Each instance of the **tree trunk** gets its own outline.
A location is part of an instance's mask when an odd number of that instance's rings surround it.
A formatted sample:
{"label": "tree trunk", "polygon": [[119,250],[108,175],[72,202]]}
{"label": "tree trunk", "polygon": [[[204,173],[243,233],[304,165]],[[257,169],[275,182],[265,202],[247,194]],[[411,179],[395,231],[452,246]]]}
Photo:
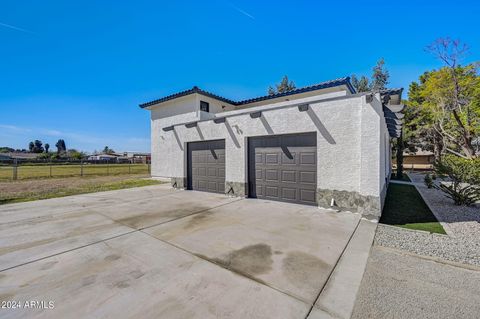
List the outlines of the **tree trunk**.
{"label": "tree trunk", "polygon": [[469,128],[466,128],[456,110],[452,110],[452,114],[460,129],[460,132],[462,137],[462,141],[459,143],[467,158],[471,158],[475,157],[475,150],[472,145],[472,138],[468,129]]}
{"label": "tree trunk", "polygon": [[441,161],[441,157],[443,150],[443,139],[441,135],[438,132],[434,131],[433,135],[434,159],[435,163],[440,163]]}
{"label": "tree trunk", "polygon": [[397,146],[396,159],[397,165],[396,178],[398,179],[402,179],[403,177],[403,152],[404,148],[403,141],[403,131],[397,139]]}

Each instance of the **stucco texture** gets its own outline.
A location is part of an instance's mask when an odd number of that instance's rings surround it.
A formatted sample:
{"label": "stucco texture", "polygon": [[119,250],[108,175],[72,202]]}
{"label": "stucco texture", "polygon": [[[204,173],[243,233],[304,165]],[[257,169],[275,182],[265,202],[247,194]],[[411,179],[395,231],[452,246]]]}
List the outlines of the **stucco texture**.
{"label": "stucco texture", "polygon": [[[287,101],[246,109],[223,112],[217,115],[236,115],[227,118],[224,123],[215,123],[211,121],[199,121],[196,127],[188,128],[183,125],[176,125],[172,131],[163,132],[162,127],[198,120],[201,115],[198,109],[198,101],[203,98],[195,94],[168,103],[151,111],[152,141],[152,175],[158,177],[186,177],[186,146],[188,142],[206,140],[225,139],[226,155],[226,182],[243,184],[247,183],[247,153],[246,146],[248,137],[280,134],[291,134],[309,132],[315,132],[317,137],[317,188],[321,190],[352,192],[356,196],[374,197],[380,200],[390,168],[389,164],[388,137],[379,96],[374,97],[373,102],[367,103],[364,95],[341,99],[316,102],[321,97],[333,97],[334,93],[319,96],[313,96],[299,100]],[[300,112],[297,107],[288,107],[288,105],[296,105],[300,102],[311,103],[307,112]],[[262,110],[262,117],[254,118],[241,112]],[[278,109],[282,105],[287,107]]]}

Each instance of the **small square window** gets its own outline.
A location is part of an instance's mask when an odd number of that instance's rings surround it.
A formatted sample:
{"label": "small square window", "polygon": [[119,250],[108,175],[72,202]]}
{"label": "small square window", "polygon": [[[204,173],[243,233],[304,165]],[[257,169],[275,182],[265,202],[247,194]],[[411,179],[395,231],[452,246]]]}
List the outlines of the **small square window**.
{"label": "small square window", "polygon": [[204,101],[200,101],[200,110],[205,112],[209,112],[209,103]]}

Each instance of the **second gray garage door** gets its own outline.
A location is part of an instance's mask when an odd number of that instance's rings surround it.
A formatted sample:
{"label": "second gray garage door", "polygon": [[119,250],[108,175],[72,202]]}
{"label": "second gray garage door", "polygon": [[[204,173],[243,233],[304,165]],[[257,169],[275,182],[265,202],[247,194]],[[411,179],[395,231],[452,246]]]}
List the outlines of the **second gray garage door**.
{"label": "second gray garage door", "polygon": [[205,141],[188,143],[187,162],[188,168],[187,175],[188,189],[195,190],[219,193],[225,193],[225,140],[214,140],[212,141]]}
{"label": "second gray garage door", "polygon": [[249,138],[248,163],[249,185],[249,196],[252,197],[276,200],[297,203],[316,205],[317,156],[316,153],[316,133],[280,135]]}

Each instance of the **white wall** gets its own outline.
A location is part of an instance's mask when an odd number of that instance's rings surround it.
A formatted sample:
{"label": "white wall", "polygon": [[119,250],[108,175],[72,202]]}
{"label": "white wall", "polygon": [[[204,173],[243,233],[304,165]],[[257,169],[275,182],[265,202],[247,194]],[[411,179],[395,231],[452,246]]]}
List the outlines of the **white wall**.
{"label": "white wall", "polygon": [[[222,115],[237,115],[227,118],[225,123],[216,124],[212,121],[198,122],[197,127],[187,128],[183,125],[175,126],[174,131],[163,132],[162,128],[176,123],[179,124],[198,119],[199,100],[211,101],[200,95],[191,95],[152,110],[152,177],[186,177],[185,156],[187,143],[192,141],[222,139],[226,139],[226,181],[247,183],[246,146],[247,138],[251,136],[260,136],[272,134],[287,134],[309,132],[317,132],[317,188],[324,189],[354,191],[366,196],[380,196],[389,168],[389,154],[388,134],[383,116],[382,106],[378,94],[371,103],[366,103],[365,96],[361,96],[324,102],[311,103],[309,112],[299,112],[297,107],[268,110],[278,106],[307,102],[331,96],[327,95],[306,97],[300,100],[286,101],[248,109],[248,111],[262,110],[262,117],[253,119],[248,114],[238,115],[246,110],[224,111]],[[210,106],[219,104],[211,103]]]}
{"label": "white wall", "polygon": [[229,111],[234,109],[235,107],[232,105],[209,97],[199,94],[195,94],[196,99],[198,107],[200,105],[200,101],[204,101],[209,103],[209,113],[219,113]]}
{"label": "white wall", "polygon": [[151,110],[151,152],[152,156],[151,163],[151,172],[152,176],[165,177],[178,176],[176,175],[171,175],[177,172],[169,172],[165,168],[165,163],[168,162],[167,165],[171,166],[167,154],[175,154],[177,151],[175,141],[172,137],[171,132],[164,132],[162,128],[178,123],[192,121],[196,119],[198,115],[196,100],[194,95],[189,95],[164,103],[158,107],[153,107]]}
{"label": "white wall", "polygon": [[[184,158],[185,146],[187,142],[202,140],[226,139],[226,180],[233,182],[246,182],[246,152],[245,145],[247,137],[274,134],[287,134],[305,132],[317,132],[317,157],[318,161],[317,182],[318,188],[354,191],[359,191],[360,149],[360,119],[359,115],[362,105],[362,97],[349,99],[311,104],[311,110],[307,112],[301,112],[295,107],[269,111],[264,108],[262,118],[251,119],[248,114],[229,117],[225,123],[216,124],[212,121],[199,122],[197,127],[189,128],[183,126],[176,126],[174,131],[165,132],[157,129],[159,135],[153,143],[160,143],[152,148],[152,175],[159,177],[179,177],[186,176],[184,164]],[[166,124],[163,119],[158,119],[152,127],[158,128],[170,125],[171,117]]]}

